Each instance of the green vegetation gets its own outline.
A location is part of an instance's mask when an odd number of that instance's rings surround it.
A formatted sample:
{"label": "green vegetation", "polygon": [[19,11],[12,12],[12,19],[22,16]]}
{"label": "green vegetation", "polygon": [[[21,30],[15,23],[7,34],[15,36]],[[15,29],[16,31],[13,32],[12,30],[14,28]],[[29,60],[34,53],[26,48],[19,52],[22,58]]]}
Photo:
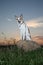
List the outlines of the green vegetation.
{"label": "green vegetation", "polygon": [[8,48],[10,47],[2,48],[0,48],[0,65],[43,65],[43,48],[40,48],[36,50],[32,51],[25,52],[24,50],[17,48],[17,46],[13,46],[13,47]]}

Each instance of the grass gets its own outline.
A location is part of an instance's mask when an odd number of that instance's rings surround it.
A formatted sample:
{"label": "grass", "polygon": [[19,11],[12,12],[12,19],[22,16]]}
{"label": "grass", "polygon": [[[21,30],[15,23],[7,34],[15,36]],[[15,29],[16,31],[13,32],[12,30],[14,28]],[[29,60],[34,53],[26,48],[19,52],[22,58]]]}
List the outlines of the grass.
{"label": "grass", "polygon": [[0,49],[0,65],[43,65],[43,48],[40,48],[36,50],[32,51],[25,52],[24,50],[20,49],[16,46],[11,47],[13,46],[9,47],[11,48],[8,47],[4,48],[5,47],[1,48]]}

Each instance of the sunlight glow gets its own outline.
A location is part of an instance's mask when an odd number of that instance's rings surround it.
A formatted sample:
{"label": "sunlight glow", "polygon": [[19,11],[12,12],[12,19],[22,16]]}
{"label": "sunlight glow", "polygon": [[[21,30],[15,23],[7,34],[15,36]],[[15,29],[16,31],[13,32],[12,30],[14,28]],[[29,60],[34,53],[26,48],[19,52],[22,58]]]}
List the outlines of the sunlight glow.
{"label": "sunlight glow", "polygon": [[38,19],[29,20],[31,21],[26,21],[27,26],[34,28],[41,27],[43,27],[43,19],[41,18],[36,18]]}

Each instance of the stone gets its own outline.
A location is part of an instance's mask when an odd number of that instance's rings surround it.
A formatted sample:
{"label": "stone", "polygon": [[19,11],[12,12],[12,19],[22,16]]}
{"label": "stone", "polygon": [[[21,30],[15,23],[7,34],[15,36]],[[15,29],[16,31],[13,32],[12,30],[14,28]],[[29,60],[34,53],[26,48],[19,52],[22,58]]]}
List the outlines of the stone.
{"label": "stone", "polygon": [[25,40],[22,40],[18,41],[16,45],[19,47],[17,48],[21,48],[25,51],[29,51],[36,50],[38,48],[40,48],[40,45],[34,41]]}

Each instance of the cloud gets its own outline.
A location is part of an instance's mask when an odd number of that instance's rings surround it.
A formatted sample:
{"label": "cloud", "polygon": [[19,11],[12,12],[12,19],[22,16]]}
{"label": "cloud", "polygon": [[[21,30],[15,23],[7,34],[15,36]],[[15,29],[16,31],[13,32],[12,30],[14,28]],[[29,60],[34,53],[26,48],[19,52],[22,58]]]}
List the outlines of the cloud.
{"label": "cloud", "polygon": [[12,19],[8,18],[8,21],[12,21]]}
{"label": "cloud", "polygon": [[36,41],[38,44],[43,45],[43,36],[35,36],[34,38],[33,36],[33,41]]}
{"label": "cloud", "polygon": [[29,21],[26,21],[27,26],[34,28],[41,27],[43,27],[43,17],[41,17],[39,18],[33,19]]}

